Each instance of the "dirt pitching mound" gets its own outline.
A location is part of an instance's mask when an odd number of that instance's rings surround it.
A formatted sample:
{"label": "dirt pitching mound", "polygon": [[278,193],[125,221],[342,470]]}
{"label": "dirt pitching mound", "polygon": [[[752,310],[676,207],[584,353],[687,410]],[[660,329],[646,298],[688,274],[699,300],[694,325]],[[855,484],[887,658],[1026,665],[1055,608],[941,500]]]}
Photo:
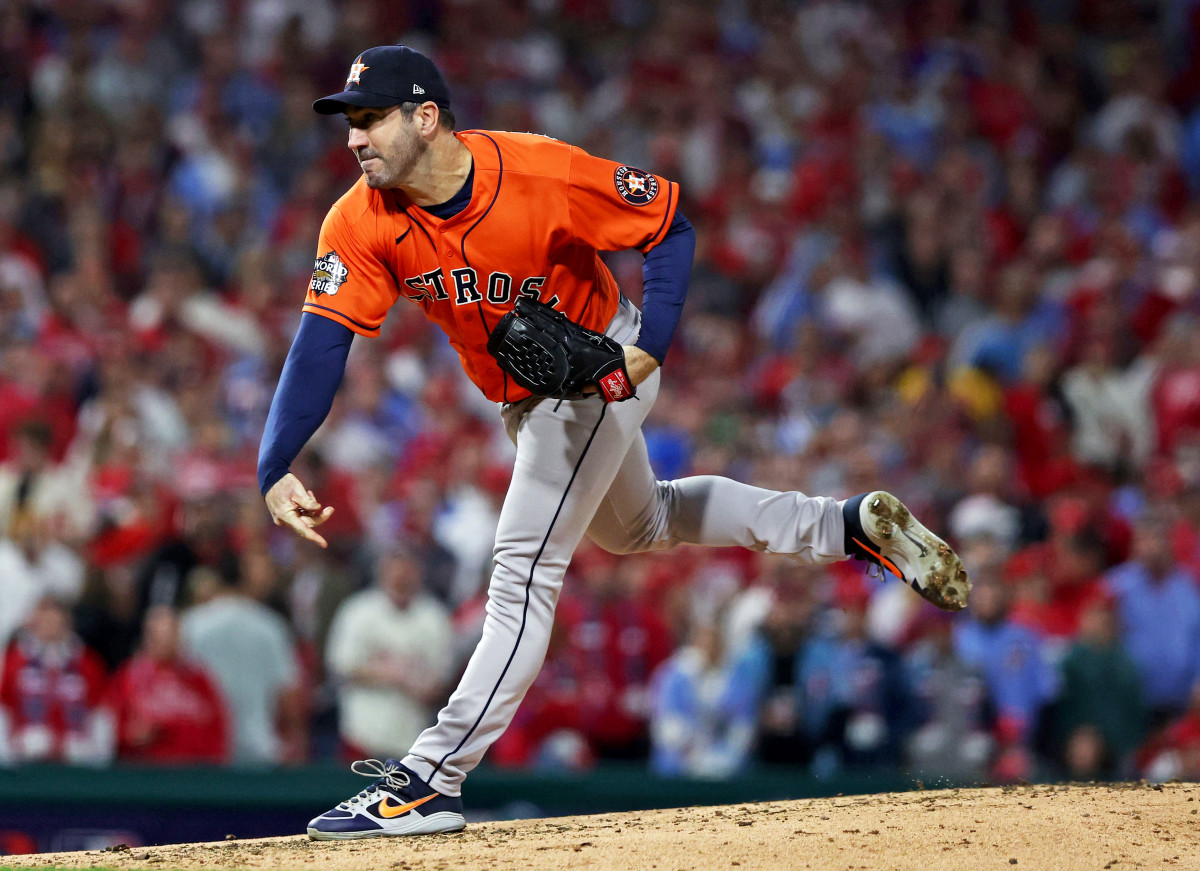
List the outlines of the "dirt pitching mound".
{"label": "dirt pitching mound", "polygon": [[463,834],[345,842],[311,842],[305,836],[20,857],[19,867],[182,869],[204,868],[331,869],[358,871],[441,869],[635,869],[639,871],[703,871],[707,869],[919,869],[923,871],[974,869],[1107,869],[1176,867],[1200,870],[1200,784],[1092,785],[946,790],[504,822],[471,824]]}

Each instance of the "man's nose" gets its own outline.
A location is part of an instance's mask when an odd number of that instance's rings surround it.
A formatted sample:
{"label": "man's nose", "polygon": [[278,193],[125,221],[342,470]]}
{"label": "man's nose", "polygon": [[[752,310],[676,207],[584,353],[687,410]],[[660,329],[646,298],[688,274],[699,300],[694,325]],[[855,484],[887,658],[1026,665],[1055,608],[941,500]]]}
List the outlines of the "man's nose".
{"label": "man's nose", "polygon": [[351,150],[356,152],[361,148],[368,144],[366,135],[363,129],[355,127],[350,127],[348,135],[348,146]]}

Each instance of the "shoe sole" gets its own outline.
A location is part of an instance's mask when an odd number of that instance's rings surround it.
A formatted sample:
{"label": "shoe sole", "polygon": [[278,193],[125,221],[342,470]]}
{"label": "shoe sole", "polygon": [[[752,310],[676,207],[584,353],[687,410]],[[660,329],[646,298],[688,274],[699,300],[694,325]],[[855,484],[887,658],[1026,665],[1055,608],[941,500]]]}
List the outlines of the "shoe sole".
{"label": "shoe sole", "polygon": [[383,837],[411,836],[459,832],[465,828],[466,822],[462,815],[450,812],[442,812],[420,817],[399,827],[391,829],[378,829],[353,832],[325,832],[309,827],[307,833],[311,840],[352,840]]}
{"label": "shoe sole", "polygon": [[878,540],[889,542],[891,548],[904,551],[905,559],[916,569],[918,576],[910,581],[911,586],[924,598],[944,610],[956,611],[965,608],[968,603],[971,586],[967,573],[959,557],[949,545],[922,525],[896,497],[882,490],[868,498],[866,512],[870,526],[869,533]]}

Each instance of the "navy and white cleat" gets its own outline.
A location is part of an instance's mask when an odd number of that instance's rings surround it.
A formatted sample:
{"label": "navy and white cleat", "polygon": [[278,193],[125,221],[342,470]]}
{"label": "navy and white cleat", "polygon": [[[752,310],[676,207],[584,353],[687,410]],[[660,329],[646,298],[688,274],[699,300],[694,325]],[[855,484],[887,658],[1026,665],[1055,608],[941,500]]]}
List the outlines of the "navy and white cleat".
{"label": "navy and white cleat", "polygon": [[350,768],[357,774],[377,778],[370,786],[308,823],[307,834],[314,840],[339,840],[458,832],[466,826],[461,798],[443,795],[435,791],[408,768],[391,758],[383,762],[375,759],[355,761]]}
{"label": "navy and white cleat", "polygon": [[848,555],[877,565],[902,579],[924,598],[940,608],[951,611],[960,610],[967,606],[971,585],[961,561],[949,545],[918,522],[900,500],[886,491],[874,491],[846,500],[843,506],[846,551]]}

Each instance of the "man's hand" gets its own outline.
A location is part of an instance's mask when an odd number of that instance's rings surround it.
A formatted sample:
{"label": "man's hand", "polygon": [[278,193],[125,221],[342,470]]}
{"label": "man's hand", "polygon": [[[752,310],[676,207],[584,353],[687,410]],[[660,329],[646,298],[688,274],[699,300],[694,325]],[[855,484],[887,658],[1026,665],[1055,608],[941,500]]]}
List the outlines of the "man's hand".
{"label": "man's hand", "polygon": [[327,547],[327,541],[313,530],[331,516],[334,510],[331,506],[323,507],[315,498],[311,490],[306,490],[295,475],[288,473],[271,487],[265,498],[266,504],[275,524],[289,527],[298,535],[317,544],[323,548]]}

